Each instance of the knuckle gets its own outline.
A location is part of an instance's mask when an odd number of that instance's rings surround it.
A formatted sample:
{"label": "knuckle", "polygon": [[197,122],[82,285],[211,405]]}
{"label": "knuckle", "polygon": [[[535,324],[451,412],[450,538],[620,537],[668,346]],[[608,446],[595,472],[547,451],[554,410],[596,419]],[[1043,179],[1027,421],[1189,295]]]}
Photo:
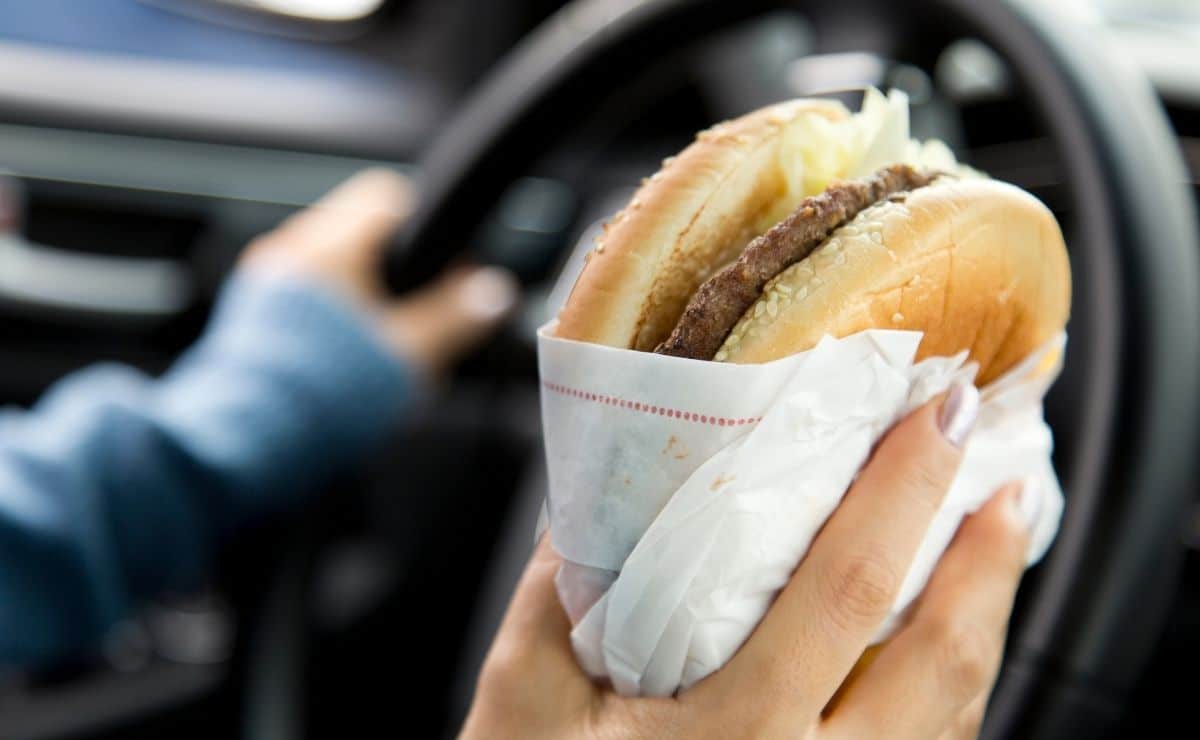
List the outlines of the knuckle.
{"label": "knuckle", "polygon": [[938,631],[938,661],[943,687],[964,702],[975,696],[990,683],[994,666],[999,656],[998,641],[977,626],[968,622],[943,622]]}
{"label": "knuckle", "polygon": [[843,629],[872,625],[885,617],[891,607],[900,585],[900,574],[878,548],[867,548],[846,557],[834,559],[827,570],[824,600],[836,625]]}
{"label": "knuckle", "polygon": [[895,480],[897,487],[918,502],[926,504],[932,508],[937,506],[942,496],[949,487],[950,477],[947,473],[946,467],[935,455],[921,454],[912,456],[902,467]]}

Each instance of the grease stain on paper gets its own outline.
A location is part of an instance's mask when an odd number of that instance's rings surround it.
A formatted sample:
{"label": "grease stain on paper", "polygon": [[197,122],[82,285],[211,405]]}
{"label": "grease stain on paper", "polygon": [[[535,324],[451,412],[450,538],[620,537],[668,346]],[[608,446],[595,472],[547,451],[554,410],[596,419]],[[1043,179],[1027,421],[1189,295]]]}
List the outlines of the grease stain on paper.
{"label": "grease stain on paper", "polygon": [[675,435],[671,435],[668,439],[666,445],[661,452],[662,456],[670,454],[675,460],[683,460],[690,456],[690,452],[686,450]]}
{"label": "grease stain on paper", "polygon": [[710,486],[710,491],[716,491],[734,480],[736,476],[731,474],[727,476],[723,472],[715,478]]}

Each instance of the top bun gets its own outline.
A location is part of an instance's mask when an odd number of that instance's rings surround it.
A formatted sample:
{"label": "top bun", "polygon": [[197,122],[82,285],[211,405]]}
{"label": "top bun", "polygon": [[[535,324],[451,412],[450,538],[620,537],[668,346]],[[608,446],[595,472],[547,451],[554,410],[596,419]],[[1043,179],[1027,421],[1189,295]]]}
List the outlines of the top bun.
{"label": "top bun", "polygon": [[714,359],[742,363],[766,362],[813,347],[826,334],[840,338],[872,327],[924,331],[917,357],[950,356],[964,350],[980,365],[977,381],[984,385],[1024,358],[1062,329],[1068,319],[1071,289],[1069,265],[1062,235],[1055,219],[1041,202],[1018,188],[992,180],[943,180],[868,208],[826,240],[811,255],[777,275],[731,333]]}

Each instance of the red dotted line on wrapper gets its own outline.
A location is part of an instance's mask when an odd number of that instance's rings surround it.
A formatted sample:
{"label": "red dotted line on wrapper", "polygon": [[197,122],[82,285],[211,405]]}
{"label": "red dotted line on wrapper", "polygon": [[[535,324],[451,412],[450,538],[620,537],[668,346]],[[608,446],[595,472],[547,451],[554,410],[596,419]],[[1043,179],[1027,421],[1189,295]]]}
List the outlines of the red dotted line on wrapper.
{"label": "red dotted line on wrapper", "polygon": [[689,422],[719,426],[738,426],[757,423],[762,417],[744,418],[732,418],[709,415],[696,412],[664,407],[566,386],[543,380],[542,385],[549,391],[581,400],[622,408],[637,412],[677,419]]}

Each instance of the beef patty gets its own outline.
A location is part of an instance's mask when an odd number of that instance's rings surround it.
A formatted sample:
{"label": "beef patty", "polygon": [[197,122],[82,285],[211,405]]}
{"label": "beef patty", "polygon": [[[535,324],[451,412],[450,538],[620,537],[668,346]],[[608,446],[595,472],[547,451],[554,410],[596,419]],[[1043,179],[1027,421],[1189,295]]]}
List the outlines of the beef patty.
{"label": "beef patty", "polygon": [[865,178],[834,183],[821,194],[805,198],[789,216],[749,243],[737,259],[716,273],[697,289],[669,337],[655,349],[656,353],[695,359],[711,360],[738,321],[761,295],[766,283],[788,267],[805,258],[837,229],[869,206],[898,193],[925,186],[944,173],[925,173],[903,164],[885,167]]}

